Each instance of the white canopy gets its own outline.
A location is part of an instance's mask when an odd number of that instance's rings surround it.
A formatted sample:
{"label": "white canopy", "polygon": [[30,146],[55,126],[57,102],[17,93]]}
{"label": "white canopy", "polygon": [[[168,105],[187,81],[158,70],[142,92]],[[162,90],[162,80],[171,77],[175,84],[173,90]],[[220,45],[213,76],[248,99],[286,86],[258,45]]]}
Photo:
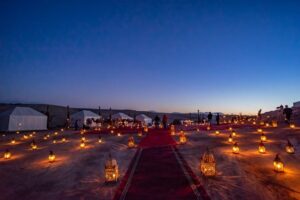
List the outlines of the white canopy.
{"label": "white canopy", "polygon": [[152,124],[152,119],[144,114],[141,114],[136,116],[136,120],[148,125],[148,124]]}
{"label": "white canopy", "polygon": [[133,118],[125,114],[120,112],[121,113],[117,113],[113,115],[112,114],[112,119],[115,120],[133,120]]}
{"label": "white canopy", "polygon": [[[95,120],[102,118],[97,114],[88,110],[84,110],[80,111],[71,115],[71,126],[75,127],[76,120],[79,127],[83,127],[83,124],[88,126],[90,127],[94,127],[98,124],[94,122],[96,121]],[[88,120],[91,120],[91,124],[88,123]]]}
{"label": "white canopy", "polygon": [[0,114],[0,130],[3,131],[20,131],[39,130],[46,130],[47,128],[47,116],[29,107],[16,107],[11,109],[10,109]]}

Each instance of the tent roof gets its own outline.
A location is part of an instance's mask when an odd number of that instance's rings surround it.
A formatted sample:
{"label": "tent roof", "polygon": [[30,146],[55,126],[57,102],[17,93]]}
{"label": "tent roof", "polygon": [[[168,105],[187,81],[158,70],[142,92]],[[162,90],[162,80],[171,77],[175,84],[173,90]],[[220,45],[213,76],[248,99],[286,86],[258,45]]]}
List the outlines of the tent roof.
{"label": "tent roof", "polygon": [[136,119],[141,119],[139,120],[146,119],[151,119],[151,120],[153,119],[144,114],[140,114],[136,116]]}
{"label": "tent roof", "polygon": [[45,117],[47,116],[42,113],[37,111],[32,108],[28,107],[15,107],[1,113],[0,116],[12,116],[10,115],[17,116],[41,116]]}
{"label": "tent roof", "polygon": [[78,112],[71,115],[71,117],[80,116],[84,117],[84,116],[96,118],[100,118],[101,117],[97,114],[91,111],[87,110],[82,110]]}
{"label": "tent roof", "polygon": [[112,119],[116,119],[129,120],[133,120],[133,118],[125,114],[120,112],[121,113],[117,113],[113,115],[112,114]]}

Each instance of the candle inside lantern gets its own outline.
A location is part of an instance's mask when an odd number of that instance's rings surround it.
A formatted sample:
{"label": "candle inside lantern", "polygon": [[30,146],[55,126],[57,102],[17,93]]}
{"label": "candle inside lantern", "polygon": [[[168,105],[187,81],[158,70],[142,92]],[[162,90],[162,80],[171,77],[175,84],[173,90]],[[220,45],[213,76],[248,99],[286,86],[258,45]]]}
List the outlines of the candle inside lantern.
{"label": "candle inside lantern", "polygon": [[277,172],[283,172],[284,171],[284,167],[283,163],[280,158],[278,154],[276,154],[276,156],[273,162],[274,167],[274,171]]}
{"label": "candle inside lantern", "polygon": [[16,143],[15,138],[12,138],[11,143],[11,144],[15,144]]}
{"label": "candle inside lantern", "polygon": [[235,132],[233,129],[232,134],[233,137],[237,136],[236,130]]}
{"label": "candle inside lantern", "polygon": [[265,134],[263,132],[260,137],[261,141],[263,142],[267,141],[267,138]]}
{"label": "candle inside lantern", "polygon": [[142,133],[142,131],[138,131],[138,135],[140,138],[143,134]]}
{"label": "candle inside lantern", "polygon": [[35,141],[34,140],[31,142],[31,146],[32,150],[36,150],[37,149],[37,145]]}
{"label": "candle inside lantern", "polygon": [[287,144],[285,148],[287,153],[292,154],[295,152],[294,146],[293,146],[289,140],[288,139]]}
{"label": "candle inside lantern", "polygon": [[121,133],[118,133],[117,136],[120,137],[121,135]]}
{"label": "candle inside lantern", "polygon": [[134,138],[131,136],[130,138],[129,136],[128,143],[128,147],[131,148],[135,146]]}
{"label": "candle inside lantern", "polygon": [[173,125],[170,126],[170,131],[171,135],[175,135],[175,126]]}
{"label": "candle inside lantern", "polygon": [[179,140],[180,144],[184,144],[188,141],[187,140],[185,133],[182,131],[181,131],[179,136]]}
{"label": "candle inside lantern", "polygon": [[98,143],[102,143],[102,138],[103,137],[99,136],[98,141]]}
{"label": "candle inside lantern", "polygon": [[208,131],[212,129],[211,128],[210,126],[207,126],[207,129]]}
{"label": "candle inside lantern", "polygon": [[49,154],[48,159],[50,163],[54,162],[56,158],[55,153],[54,155],[53,151],[50,151]]}
{"label": "candle inside lantern", "polygon": [[233,153],[238,154],[239,152],[239,147],[237,142],[235,142],[232,148]]}
{"label": "candle inside lantern", "polygon": [[233,141],[232,135],[230,133],[228,140],[228,142],[232,143]]}
{"label": "candle inside lantern", "polygon": [[145,126],[144,128],[144,132],[147,133],[148,131],[148,126]]}
{"label": "candle inside lantern", "polygon": [[201,173],[205,176],[215,176],[216,172],[216,162],[213,153],[209,151],[208,147],[206,151],[201,158],[200,165],[200,169]]}
{"label": "candle inside lantern", "polygon": [[83,136],[82,138],[81,136],[81,140],[85,142],[86,140],[87,139]]}
{"label": "candle inside lantern", "polygon": [[264,145],[262,141],[261,141],[258,148],[259,153],[265,153],[266,151],[265,145]]}
{"label": "candle inside lantern", "polygon": [[232,127],[229,127],[229,131],[232,131],[233,130]]}
{"label": "candle inside lantern", "polygon": [[84,148],[85,147],[85,143],[84,140],[81,140],[80,145],[81,148]]}
{"label": "candle inside lantern", "polygon": [[295,124],[290,124],[290,128],[294,129],[295,128]]}
{"label": "candle inside lantern", "polygon": [[113,159],[111,156],[111,154],[109,154],[109,157],[105,164],[105,182],[117,182],[119,177],[119,173],[118,166],[116,159]]}
{"label": "candle inside lantern", "polygon": [[12,155],[10,151],[7,149],[4,153],[4,158],[6,159],[10,159]]}
{"label": "candle inside lantern", "polygon": [[218,135],[221,133],[217,130],[216,132],[215,130],[215,134]]}
{"label": "candle inside lantern", "polygon": [[273,128],[278,127],[278,125],[277,121],[272,121],[272,127],[275,127]]}
{"label": "candle inside lantern", "polygon": [[257,129],[258,134],[259,133],[262,133],[264,131],[261,129]]}
{"label": "candle inside lantern", "polygon": [[62,142],[66,142],[66,138],[64,136],[62,139]]}

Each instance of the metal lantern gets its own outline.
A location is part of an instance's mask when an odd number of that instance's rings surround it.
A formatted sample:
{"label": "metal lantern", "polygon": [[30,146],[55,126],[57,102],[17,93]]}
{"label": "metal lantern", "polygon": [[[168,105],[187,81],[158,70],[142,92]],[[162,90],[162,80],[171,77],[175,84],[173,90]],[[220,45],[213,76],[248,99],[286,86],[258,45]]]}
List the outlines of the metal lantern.
{"label": "metal lantern", "polygon": [[11,152],[7,149],[4,153],[4,159],[10,159],[12,155]]}
{"label": "metal lantern", "polygon": [[264,142],[268,139],[267,138],[265,134],[263,132],[260,137],[261,141]]}
{"label": "metal lantern", "polygon": [[259,153],[265,153],[266,152],[266,148],[263,142],[261,141],[259,144],[258,149]]}
{"label": "metal lantern", "polygon": [[233,141],[232,135],[230,133],[228,140],[228,142],[232,143]]}
{"label": "metal lantern", "polygon": [[219,135],[220,133],[217,129],[215,132],[216,135]]}
{"label": "metal lantern", "polygon": [[98,141],[98,143],[102,143],[102,138],[103,137],[99,136]]}
{"label": "metal lantern", "polygon": [[15,144],[16,143],[15,138],[12,138],[11,143],[11,144]]}
{"label": "metal lantern", "polygon": [[118,180],[119,174],[118,165],[116,159],[113,159],[111,156],[111,154],[109,154],[109,157],[105,164],[105,182],[117,182]]}
{"label": "metal lantern", "polygon": [[237,136],[237,134],[235,130],[232,131],[232,135],[233,137]]}
{"label": "metal lantern", "polygon": [[216,162],[213,153],[209,151],[208,147],[205,152],[202,156],[200,162],[200,169],[201,173],[205,176],[215,176],[216,174]]}
{"label": "metal lantern", "polygon": [[144,128],[144,132],[147,133],[148,131],[148,126],[145,126]]}
{"label": "metal lantern", "polygon": [[259,128],[260,129],[257,129],[258,134],[259,133],[262,133],[263,131],[263,130]]}
{"label": "metal lantern", "polygon": [[184,144],[188,141],[187,140],[185,133],[182,131],[181,131],[179,136],[179,140],[180,144]]}
{"label": "metal lantern", "polygon": [[283,172],[284,171],[284,167],[283,163],[280,158],[279,155],[280,154],[276,154],[276,156],[273,162],[274,167],[274,171],[277,172]]}
{"label": "metal lantern", "polygon": [[31,146],[32,150],[36,150],[37,149],[37,145],[34,139],[31,143]]}
{"label": "metal lantern", "polygon": [[85,148],[85,144],[84,140],[81,140],[80,145],[81,148]]}
{"label": "metal lantern", "polygon": [[288,139],[287,144],[285,147],[287,153],[292,154],[295,152],[294,146],[293,146],[289,140]]}
{"label": "metal lantern", "polygon": [[50,163],[54,162],[56,158],[55,153],[54,155],[53,151],[50,151],[49,154],[48,159]]}
{"label": "metal lantern", "polygon": [[135,147],[135,144],[133,136],[132,136],[128,138],[128,147],[130,148]]}
{"label": "metal lantern", "polygon": [[232,148],[233,153],[238,154],[239,152],[239,147],[237,142],[235,142]]}

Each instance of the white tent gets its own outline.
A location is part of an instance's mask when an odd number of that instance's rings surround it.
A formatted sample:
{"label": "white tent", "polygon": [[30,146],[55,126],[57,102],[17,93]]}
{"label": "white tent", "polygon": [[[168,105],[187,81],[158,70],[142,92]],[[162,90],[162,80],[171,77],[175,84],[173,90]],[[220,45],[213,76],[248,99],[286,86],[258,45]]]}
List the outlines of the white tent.
{"label": "white tent", "polygon": [[152,119],[144,114],[141,114],[136,116],[136,120],[141,122],[147,125],[152,124]]}
{"label": "white tent", "polygon": [[10,109],[0,114],[0,130],[3,131],[20,131],[39,130],[46,130],[47,128],[47,116],[31,108],[27,107],[17,107]]}
{"label": "white tent", "polygon": [[[83,110],[81,111],[80,111],[71,115],[71,126],[73,126],[74,127],[77,120],[77,122],[79,127],[83,127],[83,123],[86,126],[93,127],[97,126],[97,123],[94,121],[101,118],[98,114],[96,114],[93,112],[87,110]],[[91,124],[88,123],[89,119],[91,123]]]}
{"label": "white tent", "polygon": [[112,114],[112,119],[115,120],[133,120],[133,118],[125,114],[120,112],[121,113],[117,113],[113,115]]}

